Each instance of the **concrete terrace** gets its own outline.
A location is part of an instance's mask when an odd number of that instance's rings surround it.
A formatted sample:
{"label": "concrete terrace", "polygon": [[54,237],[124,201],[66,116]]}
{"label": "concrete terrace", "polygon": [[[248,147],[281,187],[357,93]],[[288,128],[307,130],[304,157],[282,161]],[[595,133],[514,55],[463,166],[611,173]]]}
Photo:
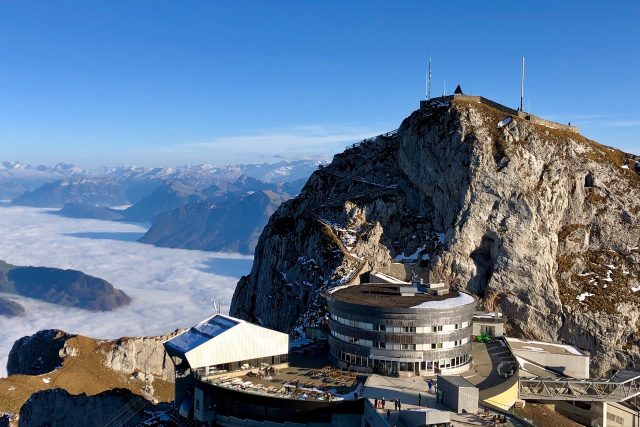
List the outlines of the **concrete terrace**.
{"label": "concrete terrace", "polygon": [[[433,409],[450,412],[451,423],[455,426],[492,426],[495,413],[486,411],[475,414],[458,414],[450,411],[448,407],[436,402],[435,387],[430,391],[425,380],[417,377],[413,378],[394,378],[375,375],[371,375],[368,380],[363,390],[363,397],[367,398],[372,408],[376,399],[384,397],[386,401],[384,409],[376,409],[376,414],[384,419],[388,425],[400,427],[405,425],[399,419],[399,412],[394,410],[394,399],[400,399],[402,410],[416,410]],[[511,425],[521,426],[514,420],[510,420]],[[387,421],[387,409],[391,410],[391,416]],[[420,403],[418,394],[421,395]]]}
{"label": "concrete terrace", "polygon": [[502,341],[497,340],[490,343],[483,343],[473,342],[472,347],[473,362],[469,371],[462,374],[466,379],[481,390],[492,387],[505,381],[505,379],[498,374],[498,366],[503,363],[514,363],[515,361],[510,351],[506,346],[502,345]]}
{"label": "concrete terrace", "polygon": [[353,394],[358,384],[356,374],[339,370],[331,366],[311,367],[281,365],[275,368],[273,372],[263,372],[259,369],[255,369],[235,375],[221,375],[204,377],[200,379],[209,384],[254,394],[283,398],[305,400],[337,400],[347,398],[353,398]]}

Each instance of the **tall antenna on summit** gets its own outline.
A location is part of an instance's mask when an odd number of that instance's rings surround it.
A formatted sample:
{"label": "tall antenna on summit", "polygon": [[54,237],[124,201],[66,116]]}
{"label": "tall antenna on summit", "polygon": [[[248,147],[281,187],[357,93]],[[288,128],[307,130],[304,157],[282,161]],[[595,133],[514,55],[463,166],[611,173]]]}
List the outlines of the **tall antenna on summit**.
{"label": "tall antenna on summit", "polygon": [[428,72],[427,81],[427,100],[431,99],[430,98],[431,85],[432,69],[431,59],[431,55],[430,53],[429,60]]}
{"label": "tall antenna on summit", "polygon": [[520,107],[520,111],[523,111],[524,91],[524,87],[525,67],[525,59],[526,58],[522,57],[522,66],[521,85],[521,94]]}

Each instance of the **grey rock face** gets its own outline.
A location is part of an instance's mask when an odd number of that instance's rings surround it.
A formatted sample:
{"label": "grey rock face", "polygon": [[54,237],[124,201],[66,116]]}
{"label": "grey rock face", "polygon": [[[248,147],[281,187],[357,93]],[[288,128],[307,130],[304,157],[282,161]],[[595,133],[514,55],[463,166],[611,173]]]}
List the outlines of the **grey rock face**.
{"label": "grey rock face", "polygon": [[21,408],[19,418],[19,425],[27,427],[44,426],[85,427],[110,425],[127,426],[135,426],[144,420],[145,412],[135,410],[141,408],[154,409],[154,405],[147,401],[143,397],[136,395],[125,389],[114,389],[90,397],[85,394],[73,395],[62,389],[50,389],[34,393]]}
{"label": "grey rock face", "polygon": [[67,340],[74,336],[59,330],[42,330],[33,335],[22,337],[14,343],[8,357],[7,366],[7,375],[14,375],[18,374],[27,375],[39,375],[50,372],[59,367],[62,362],[61,351],[64,347]]}
{"label": "grey rock face", "polygon": [[[159,377],[168,381],[174,381],[174,374],[173,365],[166,355],[162,342],[171,338],[181,332],[181,329],[165,335],[144,337],[126,337],[113,341],[105,342],[109,345],[103,347],[104,365],[112,370],[129,375],[142,374],[142,378],[152,380],[151,376]],[[66,356],[76,356],[78,349],[68,345],[67,341],[74,336],[59,330],[42,330],[33,335],[22,337],[14,343],[8,358],[7,369],[8,375],[20,374],[27,375],[40,375],[51,371],[59,367]]]}
{"label": "grey rock face", "polygon": [[147,377],[151,375],[162,378],[168,381],[174,381],[174,371],[172,362],[166,354],[162,343],[181,332],[181,329],[172,333],[160,336],[142,337],[132,337],[122,338],[115,341],[104,354],[105,366],[115,371],[127,374],[142,373]]}
{"label": "grey rock face", "polygon": [[640,178],[635,168],[639,157],[597,144],[575,133],[552,129],[514,116],[508,125],[499,128],[497,124],[510,114],[477,102],[459,100],[417,111],[403,121],[396,135],[366,141],[335,156],[332,163],[313,174],[298,197],[284,203],[270,219],[259,240],[251,273],[240,280],[231,305],[231,314],[286,331],[320,321],[325,312],[321,291],[348,281],[358,283],[358,275],[371,269],[392,271],[397,275],[416,273],[432,281],[440,280],[478,295],[486,308],[500,307],[505,314],[511,335],[572,343],[592,354],[592,375],[603,375],[611,368],[636,367],[640,364],[640,257],[639,250]]}

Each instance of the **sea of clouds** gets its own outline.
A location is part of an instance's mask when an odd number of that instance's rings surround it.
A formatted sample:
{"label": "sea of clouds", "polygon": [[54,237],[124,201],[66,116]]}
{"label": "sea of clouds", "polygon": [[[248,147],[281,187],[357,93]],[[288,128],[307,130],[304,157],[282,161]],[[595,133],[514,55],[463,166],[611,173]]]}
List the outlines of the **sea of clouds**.
{"label": "sea of clouds", "polygon": [[227,312],[238,277],[250,271],[252,258],[245,255],[176,249],[161,248],[135,242],[147,230],[148,225],[84,219],[70,219],[51,214],[50,210],[34,208],[0,206],[0,259],[15,265],[43,266],[77,270],[109,281],[112,285],[125,291],[133,299],[130,304],[111,312],[95,312],[58,306],[40,301],[8,294],[0,294],[25,306],[26,315],[10,318],[0,316],[0,376],[6,375],[7,356],[15,340],[43,329],[56,328],[67,332],[99,338],[163,334],[181,327],[188,327],[213,314],[213,302],[223,302],[223,312]]}

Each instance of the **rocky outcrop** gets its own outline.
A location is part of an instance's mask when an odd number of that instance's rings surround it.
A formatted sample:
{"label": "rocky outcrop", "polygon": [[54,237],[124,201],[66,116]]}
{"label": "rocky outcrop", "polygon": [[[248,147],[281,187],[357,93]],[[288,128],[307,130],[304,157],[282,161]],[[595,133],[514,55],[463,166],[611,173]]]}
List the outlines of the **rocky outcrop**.
{"label": "rocky outcrop", "polygon": [[332,164],[313,173],[299,197],[284,203],[270,219],[257,244],[252,272],[238,283],[230,313],[287,332],[322,318],[324,305],[319,295],[324,289],[347,282],[358,283],[358,274],[371,269],[420,274],[430,280],[444,281],[454,288],[464,289],[481,297],[481,306],[502,308],[512,334],[533,338],[567,341],[592,353],[593,375],[605,374],[610,368],[633,367],[640,365],[640,256],[638,251],[640,204],[640,178],[636,171],[637,157],[593,142],[576,133],[529,122],[508,110],[461,98],[448,102],[434,102],[405,119],[396,134],[365,141],[334,157]]}
{"label": "rocky outcrop", "polygon": [[103,279],[89,275],[77,270],[67,270],[45,267],[25,267],[11,266],[5,276],[0,278],[0,292],[9,292],[28,297],[42,300],[56,304],[81,308],[93,311],[109,311],[129,303],[131,298],[123,291],[115,287]]}
{"label": "rocky outcrop", "polygon": [[19,418],[19,426],[24,427],[48,426],[55,427],[84,427],[113,425],[124,426],[136,426],[146,418],[143,409],[150,410],[156,408],[153,404],[142,397],[132,393],[125,389],[114,389],[90,396],[85,394],[73,395],[62,389],[50,389],[34,393],[21,408]]}
{"label": "rocky outcrop", "polygon": [[77,203],[67,203],[59,210],[51,213],[70,218],[79,218],[105,220],[119,220],[123,218],[123,211],[103,206],[99,206]]}
{"label": "rocky outcrop", "polygon": [[107,348],[103,350],[105,366],[112,370],[126,374],[136,374],[140,373],[147,377],[151,375],[162,378],[168,381],[174,381],[174,373],[173,364],[165,352],[162,343],[183,331],[177,330],[172,333],[160,336],[142,337],[130,337],[118,339],[110,344]]}
{"label": "rocky outcrop", "polygon": [[62,364],[63,350],[68,339],[74,336],[59,330],[42,330],[33,335],[22,337],[14,343],[8,357],[7,366],[7,375],[39,375],[47,373],[57,368]]}
{"label": "rocky outcrop", "polygon": [[4,297],[0,297],[0,316],[12,317],[19,316],[25,313],[24,307],[20,304],[12,300],[8,299]]}
{"label": "rocky outcrop", "polygon": [[[162,343],[183,331],[181,329],[165,335],[144,337],[126,337],[111,341],[104,341],[97,347],[103,359],[102,364],[107,368],[126,375],[142,375],[146,380],[152,376],[161,378],[167,381],[174,381],[173,365],[164,350]],[[7,366],[8,375],[20,374],[25,375],[39,375],[47,373],[61,366],[64,358],[68,356],[76,356],[78,351],[74,344],[68,345],[67,341],[74,336],[59,330],[42,330],[33,335],[23,337],[15,342],[9,354]]]}
{"label": "rocky outcrop", "polygon": [[[100,399],[94,400],[93,396],[104,394],[115,389],[125,389],[137,397],[131,402],[140,400],[154,402],[168,402],[174,398],[174,376],[171,361],[165,357],[162,342],[180,333],[180,329],[168,335],[153,337],[132,337],[115,340],[98,340],[78,335],[73,336],[57,330],[47,330],[18,340],[14,345],[9,356],[7,369],[10,376],[0,379],[0,400],[3,411],[16,415],[23,409],[36,413],[34,420],[40,420],[41,405],[56,407],[84,408],[97,411],[95,415],[100,420],[102,407],[111,408],[111,401],[107,398],[102,404]],[[37,397],[26,403],[33,394],[54,388],[67,391],[45,398]],[[67,412],[64,417],[74,417],[73,412]]]}

